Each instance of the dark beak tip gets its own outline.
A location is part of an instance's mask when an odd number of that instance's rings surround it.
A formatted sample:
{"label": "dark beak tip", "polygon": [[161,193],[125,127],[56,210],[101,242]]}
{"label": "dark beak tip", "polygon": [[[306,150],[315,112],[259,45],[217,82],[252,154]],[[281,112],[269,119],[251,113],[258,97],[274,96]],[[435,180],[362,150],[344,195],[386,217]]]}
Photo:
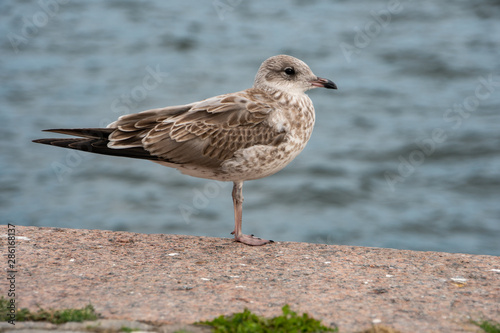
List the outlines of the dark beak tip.
{"label": "dark beak tip", "polygon": [[333,89],[337,90],[337,85],[333,82],[329,80],[328,81],[324,86],[325,88],[329,89]]}
{"label": "dark beak tip", "polygon": [[313,81],[317,87],[323,87],[327,89],[337,89],[337,85],[332,81],[328,79],[319,77],[318,76],[317,80]]}

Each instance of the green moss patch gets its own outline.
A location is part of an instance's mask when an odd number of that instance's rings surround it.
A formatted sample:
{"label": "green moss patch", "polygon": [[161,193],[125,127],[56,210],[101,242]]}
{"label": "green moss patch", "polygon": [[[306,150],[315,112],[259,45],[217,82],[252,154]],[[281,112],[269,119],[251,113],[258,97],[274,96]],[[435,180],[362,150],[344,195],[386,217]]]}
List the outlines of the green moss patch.
{"label": "green moss patch", "polygon": [[253,313],[246,309],[241,313],[237,313],[230,316],[220,316],[211,321],[199,322],[198,324],[208,325],[213,328],[215,333],[228,333],[232,332],[243,333],[276,333],[299,332],[337,332],[338,328],[329,328],[321,324],[321,322],[311,317],[306,313],[299,315],[295,312],[290,310],[290,306],[286,305],[282,309],[282,315],[271,318],[267,318],[261,317]]}
{"label": "green moss patch", "polygon": [[[82,322],[86,320],[97,320],[99,316],[91,304],[90,304],[85,307],[80,309],[71,309],[55,310],[51,309],[47,310],[40,308],[35,313],[25,308],[17,310],[15,322],[30,321],[45,321],[56,324],[60,324],[68,322]],[[7,321],[10,317],[8,316],[9,310],[8,306],[10,302],[2,297],[0,300],[0,315],[3,321]]]}
{"label": "green moss patch", "polygon": [[495,322],[487,320],[484,320],[480,321],[472,321],[473,324],[479,326],[484,332],[489,333],[500,333],[500,323]]}

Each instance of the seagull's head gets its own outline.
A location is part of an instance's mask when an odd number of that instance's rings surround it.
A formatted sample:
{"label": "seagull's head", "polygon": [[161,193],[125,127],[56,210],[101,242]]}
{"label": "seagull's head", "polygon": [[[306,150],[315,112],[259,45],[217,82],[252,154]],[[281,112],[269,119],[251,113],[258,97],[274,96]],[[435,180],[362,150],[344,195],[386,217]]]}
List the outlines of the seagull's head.
{"label": "seagull's head", "polygon": [[300,60],[291,56],[285,55],[278,55],[267,59],[261,65],[254,80],[254,88],[276,91],[282,91],[291,94],[302,94],[306,91],[314,88],[321,87],[329,89],[337,89],[337,86],[330,80],[316,76],[311,70],[307,64]]}

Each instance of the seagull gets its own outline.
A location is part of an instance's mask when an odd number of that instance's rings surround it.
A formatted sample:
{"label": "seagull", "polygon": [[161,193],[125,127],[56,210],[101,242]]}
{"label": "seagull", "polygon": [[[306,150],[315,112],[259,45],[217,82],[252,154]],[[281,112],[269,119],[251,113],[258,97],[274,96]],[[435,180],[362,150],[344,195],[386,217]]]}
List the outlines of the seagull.
{"label": "seagull", "polygon": [[256,75],[253,87],[242,91],[220,95],[189,104],[159,108],[122,116],[104,128],[49,129],[44,131],[74,136],[78,138],[53,138],[33,140],[33,142],[100,154],[150,160],[165,166],[175,168],[184,174],[201,178],[233,182],[232,196],[235,216],[234,241],[257,247],[273,241],[242,233],[242,221],[243,185],[244,181],[263,178],[278,172],[291,162],[305,147],[312,133],[315,120],[315,113],[312,101],[304,92],[319,87],[337,90],[337,85],[330,80],[316,76],[304,61],[287,55],[278,55],[269,58],[262,63]]}

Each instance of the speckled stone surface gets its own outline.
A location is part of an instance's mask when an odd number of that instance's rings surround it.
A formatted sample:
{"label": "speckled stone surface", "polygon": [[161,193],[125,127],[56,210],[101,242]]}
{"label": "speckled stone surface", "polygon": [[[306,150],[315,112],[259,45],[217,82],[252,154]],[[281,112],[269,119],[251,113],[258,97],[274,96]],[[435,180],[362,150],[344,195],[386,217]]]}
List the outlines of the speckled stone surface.
{"label": "speckled stone surface", "polygon": [[[337,325],[343,333],[365,329],[374,323],[390,326],[403,332],[469,332],[478,330],[467,320],[484,318],[498,320],[500,316],[500,257],[487,256],[301,243],[279,242],[261,247],[250,247],[227,239],[173,235],[30,227],[16,226],[16,236],[22,236],[16,240],[16,291],[18,306],[35,310],[39,308],[68,308],[83,307],[90,302],[104,318],[136,320],[160,324],[176,323],[185,324],[242,311],[245,307],[256,313],[267,316],[280,315],[283,304],[289,304],[293,310],[300,313],[305,312],[331,326]],[[3,254],[7,253],[5,235],[0,238]],[[0,234],[7,234],[7,226],[0,226]],[[2,279],[2,291],[6,286],[6,279]]]}

